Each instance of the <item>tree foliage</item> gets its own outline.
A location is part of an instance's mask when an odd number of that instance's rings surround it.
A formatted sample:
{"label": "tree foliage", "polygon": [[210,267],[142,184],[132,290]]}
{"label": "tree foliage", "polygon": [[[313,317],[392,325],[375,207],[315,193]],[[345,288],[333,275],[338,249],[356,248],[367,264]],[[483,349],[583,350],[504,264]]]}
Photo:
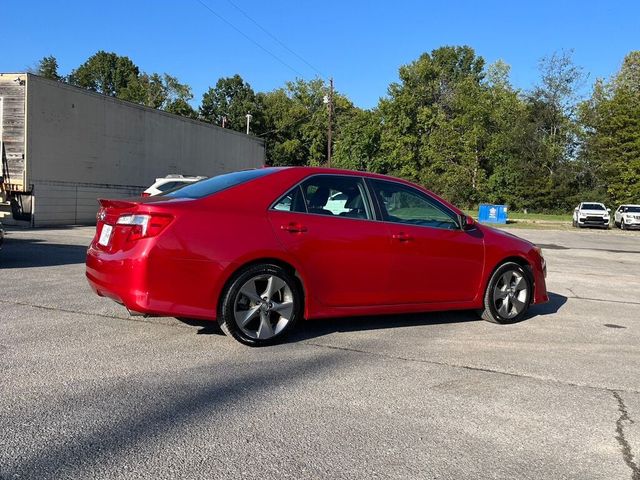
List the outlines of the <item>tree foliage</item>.
{"label": "tree foliage", "polygon": [[229,128],[239,131],[246,131],[247,113],[252,115],[253,130],[260,130],[259,110],[255,93],[249,84],[244,81],[240,75],[236,74],[232,77],[221,78],[217,81],[215,86],[208,89],[203,96],[199,112],[202,119],[220,126],[224,125]]}
{"label": "tree foliage", "polygon": [[52,55],[50,55],[42,58],[38,63],[34,73],[41,76],[52,80],[61,81],[64,79],[60,76],[58,72],[58,63],[56,57]]}
{"label": "tree foliage", "polygon": [[584,127],[584,137],[582,157],[595,174],[591,179],[591,188],[605,198],[616,203],[640,203],[640,51],[634,51],[627,55],[619,72],[610,82],[599,81],[595,84],[591,98],[580,106],[581,123]]}

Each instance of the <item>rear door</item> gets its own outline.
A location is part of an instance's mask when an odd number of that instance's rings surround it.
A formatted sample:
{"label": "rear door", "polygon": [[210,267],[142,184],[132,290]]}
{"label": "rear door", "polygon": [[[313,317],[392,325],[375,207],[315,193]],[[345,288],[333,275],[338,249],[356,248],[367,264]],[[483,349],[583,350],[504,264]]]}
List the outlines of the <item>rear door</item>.
{"label": "rear door", "polygon": [[269,211],[269,217],[276,235],[284,246],[304,268],[309,293],[324,305],[334,307],[362,306],[388,303],[390,299],[388,288],[389,271],[391,263],[391,241],[386,224],[374,220],[373,208],[363,178],[351,175],[313,175],[279,199]]}
{"label": "rear door", "polygon": [[376,179],[371,179],[372,189],[381,211],[382,218],[390,228],[394,255],[390,270],[392,302],[404,304],[470,301],[478,294],[484,264],[484,244],[482,234],[478,229],[466,231],[459,228],[456,214],[436,199],[417,189],[401,183]]}

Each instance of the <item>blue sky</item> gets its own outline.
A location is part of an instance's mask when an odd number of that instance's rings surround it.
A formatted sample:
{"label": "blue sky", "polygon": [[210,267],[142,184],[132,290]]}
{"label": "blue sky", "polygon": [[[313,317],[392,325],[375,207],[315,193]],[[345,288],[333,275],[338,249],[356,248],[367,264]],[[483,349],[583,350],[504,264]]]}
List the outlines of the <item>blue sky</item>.
{"label": "blue sky", "polygon": [[[512,66],[511,81],[518,88],[528,88],[537,81],[537,64],[541,57],[563,49],[574,49],[574,60],[590,75],[589,85],[595,77],[608,77],[618,69],[626,52],[640,49],[640,2],[636,1],[479,1],[335,1],[315,2],[287,0],[279,1],[231,0],[253,19],[326,76],[333,76],[338,90],[344,93],[359,107],[373,107],[397,76],[398,67],[439,46],[468,44],[489,63],[501,58]],[[203,92],[220,77],[239,73],[257,91],[271,90],[298,76],[311,80],[318,73],[275,41],[226,0],[200,0],[239,30],[283,61],[285,66],[202,5],[199,0],[167,1],[140,0],[96,2],[75,0],[60,2],[2,0],[2,42],[0,46],[0,71],[22,71],[47,54],[58,57],[61,73],[67,73],[100,49],[128,56],[144,71],[169,73],[192,86],[195,95],[194,104],[198,105]]]}

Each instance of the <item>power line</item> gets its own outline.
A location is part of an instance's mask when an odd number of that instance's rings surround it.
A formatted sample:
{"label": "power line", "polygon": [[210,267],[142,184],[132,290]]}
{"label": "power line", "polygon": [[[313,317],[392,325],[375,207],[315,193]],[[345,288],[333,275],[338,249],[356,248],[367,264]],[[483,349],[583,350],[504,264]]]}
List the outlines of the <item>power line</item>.
{"label": "power line", "polygon": [[260,24],[241,8],[232,1],[228,0],[226,1],[235,8],[259,28],[276,42],[290,53],[296,57],[317,73],[324,78],[325,76],[322,72],[300,55],[294,51],[281,41],[274,35]]}
{"label": "power line", "polygon": [[288,68],[301,77],[305,76],[278,56],[263,46],[245,33],[228,20],[215,11],[210,7],[202,0],[197,0],[200,4],[208,10],[214,15],[224,22],[248,40],[282,64]]}

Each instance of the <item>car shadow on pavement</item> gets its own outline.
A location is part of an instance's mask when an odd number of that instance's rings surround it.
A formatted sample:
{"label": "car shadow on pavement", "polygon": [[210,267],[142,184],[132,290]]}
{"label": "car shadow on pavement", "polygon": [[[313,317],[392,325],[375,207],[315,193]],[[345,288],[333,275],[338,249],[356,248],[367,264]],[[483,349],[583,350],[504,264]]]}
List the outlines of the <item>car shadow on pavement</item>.
{"label": "car shadow on pavement", "polygon": [[180,317],[176,317],[176,319],[185,324],[191,326],[200,328],[195,334],[202,335],[219,335],[223,336],[225,335],[218,325],[217,321],[213,320],[204,320],[188,318]]}
{"label": "car shadow on pavement", "polygon": [[[299,323],[294,331],[288,336],[288,342],[302,341],[333,333],[365,331],[366,330],[389,329],[430,325],[436,325],[482,321],[476,311],[448,311],[408,314],[372,316],[362,317],[346,317],[306,321]],[[555,313],[566,303],[567,297],[553,293],[549,293],[549,302],[539,305],[532,305],[524,318],[519,323]]]}
{"label": "car shadow on pavement", "polygon": [[10,238],[5,238],[5,241],[0,252],[0,269],[30,268],[35,267],[59,266],[64,265],[84,263],[86,258],[87,246],[70,244],[63,244],[49,243],[41,240],[33,239]]}
{"label": "car shadow on pavement", "polygon": [[[286,342],[298,342],[333,333],[396,328],[481,321],[477,313],[473,311],[444,311],[438,312],[358,317],[343,317],[305,321],[299,322],[295,329],[288,335]],[[549,302],[538,305],[532,305],[526,316],[520,323],[538,317],[556,313],[568,301],[566,296],[549,292]],[[185,318],[176,318],[187,325],[199,328],[195,334],[224,335],[216,321]]]}

